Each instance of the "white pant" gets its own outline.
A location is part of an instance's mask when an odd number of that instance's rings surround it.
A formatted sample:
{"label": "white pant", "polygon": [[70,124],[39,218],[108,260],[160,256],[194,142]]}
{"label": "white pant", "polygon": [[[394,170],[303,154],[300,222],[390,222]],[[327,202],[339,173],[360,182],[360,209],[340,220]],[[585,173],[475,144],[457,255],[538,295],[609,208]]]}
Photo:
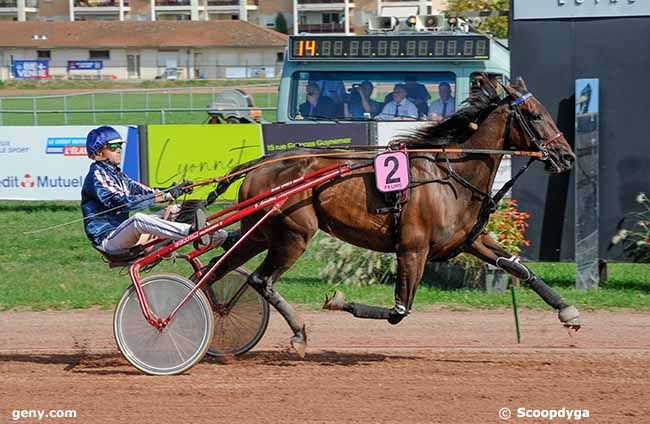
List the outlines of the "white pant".
{"label": "white pant", "polygon": [[102,248],[106,251],[129,248],[137,245],[143,235],[152,235],[157,237],[176,240],[187,236],[191,230],[191,225],[183,223],[168,221],[156,216],[149,215],[141,213],[136,213],[111,232],[102,242]]}

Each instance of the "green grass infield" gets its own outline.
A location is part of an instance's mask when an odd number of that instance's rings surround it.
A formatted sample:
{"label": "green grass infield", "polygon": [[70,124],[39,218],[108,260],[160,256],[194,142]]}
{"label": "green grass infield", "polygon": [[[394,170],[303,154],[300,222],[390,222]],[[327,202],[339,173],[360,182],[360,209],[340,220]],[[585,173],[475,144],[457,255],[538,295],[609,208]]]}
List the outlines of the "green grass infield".
{"label": "green grass infield", "polygon": [[[101,257],[90,245],[84,234],[79,205],[75,202],[34,202],[0,201],[0,310],[15,309],[37,310],[86,308],[91,307],[112,308],[130,283],[125,271],[117,268],[111,269],[104,263]],[[530,263],[531,268],[558,291],[566,300],[582,309],[605,309],[628,308],[641,311],[650,311],[650,265],[614,263],[609,265],[609,279],[598,290],[582,291],[574,289],[575,267],[574,263]],[[289,302],[307,308],[320,308],[325,295],[335,288],[323,282],[318,275],[325,262],[316,258],[316,245],[312,244],[307,252],[278,282],[277,288]],[[442,305],[454,308],[494,308],[510,306],[510,293],[489,293],[465,290],[445,291],[421,286],[418,290],[414,308],[421,310],[434,305]],[[348,298],[363,303],[389,306],[393,304],[393,285],[375,285],[371,286],[342,286]],[[526,308],[543,308],[547,307],[535,293],[523,287],[517,291],[519,306]],[[190,275],[190,268],[182,261],[165,261],[151,272],[172,272],[184,275]],[[77,220],[74,224],[53,230],[25,236],[24,232],[67,222]],[[250,261],[247,267],[252,270],[262,260],[261,256]]]}

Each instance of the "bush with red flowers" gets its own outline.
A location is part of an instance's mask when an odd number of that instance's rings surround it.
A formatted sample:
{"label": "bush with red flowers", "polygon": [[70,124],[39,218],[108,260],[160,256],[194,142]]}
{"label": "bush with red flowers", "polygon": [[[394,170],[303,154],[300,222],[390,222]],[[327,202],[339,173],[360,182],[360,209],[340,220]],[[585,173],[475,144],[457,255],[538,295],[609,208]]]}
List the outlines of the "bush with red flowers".
{"label": "bush with red flowers", "polygon": [[520,255],[522,247],[531,245],[529,241],[525,239],[524,234],[529,224],[525,221],[531,216],[526,212],[522,212],[517,209],[517,201],[513,199],[507,199],[499,203],[496,213],[492,214],[488,223],[486,229],[491,236],[500,243],[504,249],[516,255]]}

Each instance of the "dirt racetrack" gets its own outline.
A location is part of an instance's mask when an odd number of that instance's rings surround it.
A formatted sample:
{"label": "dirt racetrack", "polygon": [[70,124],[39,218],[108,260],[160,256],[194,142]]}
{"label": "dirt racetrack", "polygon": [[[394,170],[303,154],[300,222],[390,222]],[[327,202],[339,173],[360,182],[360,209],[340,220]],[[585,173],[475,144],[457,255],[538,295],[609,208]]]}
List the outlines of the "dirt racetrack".
{"label": "dirt racetrack", "polygon": [[[140,374],[119,355],[112,337],[112,312],[94,310],[62,312],[0,312],[0,423],[11,422],[13,410],[76,410],[77,418],[42,418],[41,423],[256,423],[504,423],[497,414],[505,406],[513,412],[508,422],[523,423],[567,422],[567,418],[517,418],[518,409],[537,410],[589,410],[588,423],[650,423],[650,314],[623,312],[588,312],[583,314],[587,326],[571,338],[550,311],[525,311],[521,312],[523,343],[517,346],[511,310],[484,311],[454,311],[439,309],[426,312],[416,312],[394,328],[384,322],[355,319],[342,312],[304,312],[311,343],[304,361],[288,351],[289,329],[278,315],[273,315],[266,336],[253,351],[237,359],[205,360],[184,375],[172,377],[151,377]],[[19,423],[40,422],[36,419],[18,419]]]}

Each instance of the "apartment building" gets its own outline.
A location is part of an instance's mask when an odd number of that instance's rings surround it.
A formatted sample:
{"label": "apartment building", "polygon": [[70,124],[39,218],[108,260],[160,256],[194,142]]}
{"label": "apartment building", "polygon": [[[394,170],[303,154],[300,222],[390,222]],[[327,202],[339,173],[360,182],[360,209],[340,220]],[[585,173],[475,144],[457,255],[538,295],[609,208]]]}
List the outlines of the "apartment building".
{"label": "apartment building", "polygon": [[0,20],[19,21],[44,20],[49,21],[75,21],[98,20],[133,21],[148,21],[171,20],[175,21],[242,20],[274,29],[277,16],[282,13],[287,22],[290,33],[363,33],[365,24],[369,17],[378,15],[404,17],[416,14],[429,14],[433,10],[446,10],[448,0],[0,0]]}

